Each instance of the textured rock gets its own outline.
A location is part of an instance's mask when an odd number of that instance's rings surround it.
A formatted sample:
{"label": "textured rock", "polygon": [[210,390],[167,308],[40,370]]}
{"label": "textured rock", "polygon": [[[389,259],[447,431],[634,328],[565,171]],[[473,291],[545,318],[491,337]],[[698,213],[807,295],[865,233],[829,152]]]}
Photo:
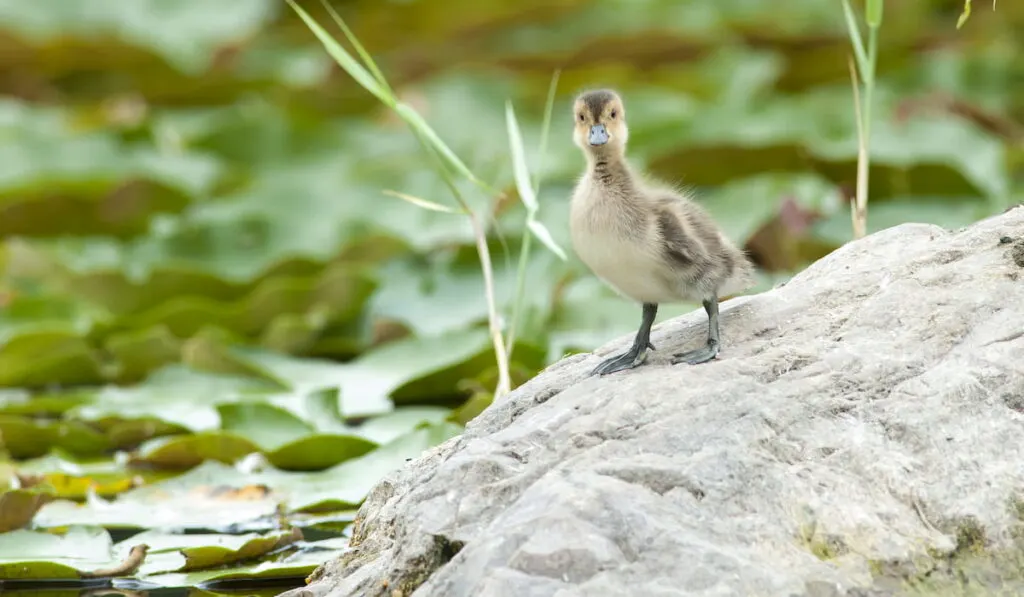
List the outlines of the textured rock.
{"label": "textured rock", "polygon": [[316,595],[401,597],[563,597],[721,595],[901,595],[909,583],[965,578],[998,594],[1021,580],[1020,535],[1024,510],[1024,270],[1016,255],[1024,249],[1024,208],[1018,208],[954,233],[930,225],[902,225],[846,245],[772,291],[722,303],[723,351],[718,360],[699,366],[667,365],[671,352],[703,342],[707,319],[701,311],[656,326],[648,366],[602,378],[584,375],[604,356],[629,344],[623,337],[594,353],[564,359],[480,415],[463,434],[432,450],[380,483],[362,507],[348,555],[319,569],[311,585],[295,592]]}

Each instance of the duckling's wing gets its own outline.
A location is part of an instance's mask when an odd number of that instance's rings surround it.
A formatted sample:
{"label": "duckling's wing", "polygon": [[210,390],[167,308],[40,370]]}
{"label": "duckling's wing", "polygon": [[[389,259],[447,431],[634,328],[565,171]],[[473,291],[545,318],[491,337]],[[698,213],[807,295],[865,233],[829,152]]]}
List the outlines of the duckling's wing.
{"label": "duckling's wing", "polygon": [[707,252],[698,239],[688,233],[688,227],[678,211],[669,205],[658,205],[655,211],[655,222],[660,238],[661,251],[666,260],[674,266],[688,269],[707,261]]}
{"label": "duckling's wing", "polygon": [[728,284],[735,278],[738,285],[743,286],[749,276],[750,266],[743,253],[733,246],[731,242],[723,236],[719,228],[706,211],[698,205],[680,197],[670,195],[657,203],[655,208],[657,227],[660,234],[663,259],[677,272],[684,286],[699,288],[703,294],[710,296]]}

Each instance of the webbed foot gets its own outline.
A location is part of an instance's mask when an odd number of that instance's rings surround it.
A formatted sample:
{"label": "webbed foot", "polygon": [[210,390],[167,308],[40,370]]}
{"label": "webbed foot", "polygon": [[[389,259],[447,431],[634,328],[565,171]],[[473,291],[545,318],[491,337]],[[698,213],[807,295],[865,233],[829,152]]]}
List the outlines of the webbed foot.
{"label": "webbed foot", "polygon": [[704,363],[713,359],[719,354],[719,347],[718,343],[709,341],[704,347],[694,350],[682,353],[677,353],[673,355],[672,364],[678,364],[684,362],[693,365]]}
{"label": "webbed foot", "polygon": [[713,359],[718,355],[720,347],[719,322],[719,311],[717,297],[712,298],[702,302],[708,317],[708,335],[706,345],[698,349],[673,355],[672,364],[678,364],[684,362],[693,365],[704,363]]}
{"label": "webbed foot", "polygon": [[632,346],[627,352],[603,360],[589,375],[603,375],[637,367],[645,361],[648,349],[656,350],[650,341],[650,333],[657,311],[657,304],[645,303],[642,310],[642,320]]}
{"label": "webbed foot", "polygon": [[603,361],[592,371],[590,375],[604,375],[636,367],[643,363],[646,359],[647,348],[639,348],[635,345],[629,351],[609,358]]}

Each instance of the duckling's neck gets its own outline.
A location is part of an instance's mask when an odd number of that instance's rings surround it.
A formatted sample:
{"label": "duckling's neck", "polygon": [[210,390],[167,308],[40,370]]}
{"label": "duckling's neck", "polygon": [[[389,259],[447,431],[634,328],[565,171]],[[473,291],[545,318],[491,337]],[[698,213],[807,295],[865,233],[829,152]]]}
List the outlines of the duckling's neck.
{"label": "duckling's neck", "polygon": [[596,184],[606,187],[621,189],[631,188],[633,184],[633,177],[627,162],[622,155],[599,153],[601,154],[588,154],[588,169],[593,180]]}

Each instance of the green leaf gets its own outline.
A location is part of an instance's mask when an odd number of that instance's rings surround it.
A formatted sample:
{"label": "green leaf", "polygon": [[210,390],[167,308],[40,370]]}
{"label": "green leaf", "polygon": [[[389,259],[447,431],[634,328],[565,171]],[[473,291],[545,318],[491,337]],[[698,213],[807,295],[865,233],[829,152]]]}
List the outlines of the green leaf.
{"label": "green leaf", "polygon": [[88,10],[57,0],[46,0],[36,3],[0,2],[0,21],[13,33],[39,46],[51,45],[55,49],[72,38],[84,41],[114,39],[127,45],[147,48],[188,74],[198,75],[210,65],[217,49],[237,43],[253,35],[276,15],[278,9],[272,0],[225,0],[220,6],[223,12],[210,12],[207,4],[198,0],[134,0],[132,10],[126,11],[123,4],[115,0],[90,0]]}
{"label": "green leaf", "polygon": [[73,526],[62,535],[23,530],[17,530],[0,534],[0,578],[10,580],[43,580],[78,579],[81,572],[111,567],[118,563],[112,556],[112,541],[106,530],[97,527]]}
{"label": "green leaf", "polygon": [[229,402],[248,395],[263,394],[278,389],[264,381],[257,379],[200,372],[181,365],[171,365],[154,372],[142,383],[129,387],[108,386],[98,391],[90,402],[71,410],[69,414],[81,420],[93,422],[110,436],[116,433],[125,438],[134,434],[133,429],[149,426],[155,434],[162,426],[164,432],[176,430],[206,431],[220,429],[220,417],[215,406],[219,402]]}
{"label": "green leaf", "polygon": [[161,437],[150,440],[141,446],[137,455],[133,460],[137,463],[167,469],[189,469],[207,460],[212,460],[227,463],[233,463],[250,453],[259,452],[259,446],[247,439],[234,433],[227,432],[208,431],[191,435]]}
{"label": "green leaf", "polygon": [[332,434],[313,434],[281,446],[266,454],[268,461],[277,468],[288,470],[303,471],[322,470],[365,454],[377,447],[376,443],[354,435]]}
{"label": "green leaf", "polygon": [[[0,534],[27,526],[39,509],[54,498],[54,491],[45,487],[9,489],[0,491]],[[4,578],[1,573],[0,578]]]}
{"label": "green leaf", "polygon": [[59,331],[40,331],[14,337],[0,347],[0,387],[36,387],[57,383],[69,385],[96,383],[103,379],[102,367],[98,357],[85,340],[73,332]]}
{"label": "green leaf", "polygon": [[272,405],[255,403],[237,403],[218,406],[224,429],[248,438],[262,447],[268,459],[275,467],[287,470],[320,470],[335,465],[348,459],[360,456],[376,448],[378,444],[359,437],[342,434],[318,434],[314,432],[314,426],[303,421],[286,410]]}
{"label": "green leaf", "polygon": [[[263,534],[250,533],[239,535],[209,534],[173,534],[156,531],[145,531],[114,545],[115,552],[127,554],[133,545],[144,544],[149,547],[148,561],[139,572],[140,576],[163,572],[182,572],[221,567],[245,560],[261,558],[273,550],[287,546],[302,538],[301,531],[280,531]],[[179,558],[159,557],[170,551]]]}
{"label": "green leaf", "polygon": [[447,423],[425,426],[408,433],[364,456],[344,462],[327,470],[313,473],[297,474],[291,478],[295,488],[288,503],[292,510],[311,512],[339,510],[358,506],[376,483],[382,478],[405,463],[407,459],[417,457],[425,450],[461,433],[461,426]]}
{"label": "green leaf", "polygon": [[10,388],[8,389],[0,389],[0,414],[45,418],[55,418],[77,407],[90,402],[93,398],[92,392],[75,390],[60,392],[34,394],[22,388]]}
{"label": "green leaf", "polygon": [[109,459],[93,459],[85,462],[71,459],[71,454],[64,450],[56,449],[44,457],[18,462],[18,470],[20,474],[38,475],[41,479],[38,487],[46,487],[45,491],[52,491],[54,497],[60,499],[85,500],[92,494],[103,497],[110,497],[131,489],[145,476],[125,469],[122,465]]}
{"label": "green leaf", "polygon": [[461,433],[463,427],[447,422],[422,425],[362,456],[347,460],[326,470],[314,472],[287,472],[268,467],[259,472],[247,473],[217,461],[207,461],[176,477],[124,492],[111,502],[95,497],[80,505],[63,499],[46,504],[36,515],[35,524],[43,529],[84,523],[101,525],[109,528],[178,529],[198,529],[219,530],[273,516],[282,502],[291,511],[321,512],[349,509],[358,506],[381,478],[427,449]]}
{"label": "green leaf", "polygon": [[308,435],[314,431],[313,427],[282,408],[266,404],[245,402],[222,404],[217,407],[221,420],[222,429],[249,438],[263,449],[271,451]]}
{"label": "green leaf", "polygon": [[29,458],[46,454],[52,447],[60,447],[72,453],[82,455],[95,455],[110,449],[111,443],[105,436],[94,429],[78,421],[60,422],[51,422],[28,419],[20,416],[0,415],[0,447],[16,458]]}
{"label": "green leaf", "polygon": [[[0,146],[0,237],[27,234],[109,233],[120,234],[146,231],[149,217],[156,212],[179,212],[191,198],[209,191],[221,172],[220,164],[211,157],[193,153],[166,153],[147,147],[132,146],[119,142],[110,132],[78,131],[67,110],[35,106],[10,100],[0,100],[0,134],[9,141]],[[0,3],[0,22],[4,22],[3,11],[12,3]]]}
{"label": "green leaf", "polygon": [[378,444],[387,444],[423,425],[432,426],[441,425],[449,416],[451,412],[448,408],[429,406],[405,406],[390,413],[372,418],[356,426],[349,428],[351,432]]}
{"label": "green leaf", "polygon": [[274,579],[301,579],[307,577],[324,562],[332,560],[340,556],[348,546],[348,539],[341,538],[324,540],[305,543],[302,549],[292,550],[272,561],[267,561],[256,564],[223,569],[207,570],[188,573],[170,573],[149,575],[142,578],[145,583],[166,587],[182,587],[205,586],[233,581],[266,581]]}
{"label": "green leaf", "polygon": [[354,411],[348,404],[379,403],[394,397],[404,404],[439,397],[436,393],[443,388],[451,393],[462,376],[459,368],[477,359],[489,361],[492,357],[489,338],[482,329],[471,329],[433,337],[407,338],[393,341],[368,352],[346,366],[341,385],[342,411],[348,415]]}
{"label": "green leaf", "polygon": [[[211,460],[193,468],[184,474],[122,493],[110,501],[99,498],[91,498],[84,504],[59,499],[44,506],[35,517],[35,525],[44,529],[81,524],[95,524],[110,528],[135,529],[153,529],[220,530],[274,515],[278,504],[286,497],[276,489],[270,488],[270,482],[277,483],[277,477],[257,474],[245,474],[230,466]],[[284,484],[283,489],[292,490]]]}

